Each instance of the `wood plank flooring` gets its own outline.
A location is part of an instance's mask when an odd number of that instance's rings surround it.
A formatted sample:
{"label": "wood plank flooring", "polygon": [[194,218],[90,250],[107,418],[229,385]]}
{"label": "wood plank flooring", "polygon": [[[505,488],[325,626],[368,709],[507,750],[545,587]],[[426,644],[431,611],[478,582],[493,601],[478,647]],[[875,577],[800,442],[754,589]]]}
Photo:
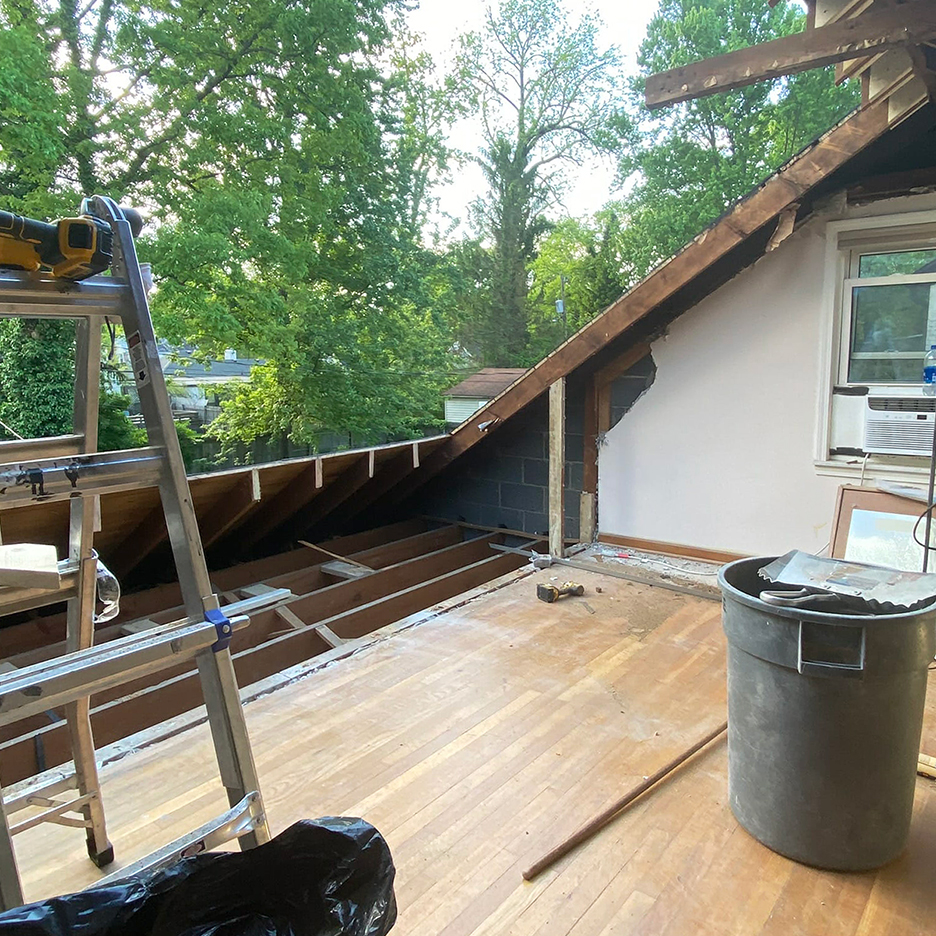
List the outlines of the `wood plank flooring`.
{"label": "wood plank flooring", "polygon": [[[876,874],[833,874],[806,868],[772,853],[740,829],[727,807],[726,744],[717,741],[598,835],[531,883],[522,882],[521,869],[725,717],[725,663],[719,604],[576,570],[587,596],[547,605],[534,599],[535,583],[551,579],[549,570],[514,582],[390,638],[247,706],[247,716],[274,833],[300,818],[331,814],[363,815],[385,834],[395,858],[401,936],[732,936],[909,936],[932,931],[936,913],[936,785],[918,778],[912,840],[904,856]],[[219,812],[224,803],[204,725],[113,763],[103,770],[105,806],[119,861],[128,862]],[[17,852],[28,898],[35,899],[80,888],[96,879],[80,832],[43,825],[16,838]],[[936,697],[930,692],[923,748],[936,754]]]}

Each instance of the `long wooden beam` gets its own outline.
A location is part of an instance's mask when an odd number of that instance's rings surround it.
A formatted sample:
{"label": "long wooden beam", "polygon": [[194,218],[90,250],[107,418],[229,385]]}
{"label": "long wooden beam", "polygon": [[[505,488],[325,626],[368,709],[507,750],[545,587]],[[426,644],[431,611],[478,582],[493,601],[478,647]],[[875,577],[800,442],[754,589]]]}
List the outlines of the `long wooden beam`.
{"label": "long wooden beam", "polygon": [[887,50],[930,41],[936,38],[936,9],[930,0],[909,0],[905,3],[879,9],[875,8],[854,17],[653,75],[647,78],[645,92],[646,105],[651,110],[746,86],[761,80],[768,80]]}
{"label": "long wooden beam", "polygon": [[311,502],[294,510],[282,523],[270,528],[268,532],[273,534],[281,525],[293,537],[301,536],[333,511],[350,500],[367,484],[371,477],[372,461],[369,453],[363,453],[355,463],[344,471],[340,478],[326,488]]}
{"label": "long wooden beam", "polygon": [[259,471],[253,467],[249,472],[237,479],[232,490],[226,491],[219,497],[203,519],[199,520],[203,546],[206,550],[237,526],[261,499],[261,489]]}
{"label": "long wooden beam", "polygon": [[114,553],[108,556],[108,562],[118,579],[122,579],[155,551],[169,541],[168,532],[162,507],[160,503],[148,513]]}
{"label": "long wooden beam", "polygon": [[[515,569],[526,562],[524,557],[506,553],[499,553],[320,622],[342,639],[352,639],[366,634]],[[187,673],[92,709],[91,715],[96,744],[100,747],[197,707],[202,703],[201,687],[196,673]],[[295,664],[329,650],[329,644],[313,626],[294,630],[233,656],[240,687],[247,686]],[[37,773],[36,738],[40,738],[47,768],[64,763],[71,757],[67,727],[62,722],[46,726],[34,733],[0,744],[0,783],[7,785]]]}
{"label": "long wooden beam", "polygon": [[566,382],[565,377],[560,377],[549,387],[548,434],[548,497],[549,553],[555,558],[561,558],[565,555],[564,544],[565,509],[565,462]]}
{"label": "long wooden beam", "polygon": [[861,151],[888,130],[888,102],[882,99],[857,112],[818,140],[710,227],[535,366],[528,373],[466,421],[391,492],[399,502],[452,463],[458,457],[501,427],[509,418],[542,395],[554,380],[574,370],[727,254]]}

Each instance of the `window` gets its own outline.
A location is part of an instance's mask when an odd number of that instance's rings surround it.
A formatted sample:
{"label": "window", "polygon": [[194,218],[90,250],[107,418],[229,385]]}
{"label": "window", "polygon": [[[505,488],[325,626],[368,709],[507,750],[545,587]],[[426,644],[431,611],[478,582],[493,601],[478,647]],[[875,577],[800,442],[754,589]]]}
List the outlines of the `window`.
{"label": "window", "polygon": [[852,384],[917,384],[921,381],[923,357],[936,340],[936,246],[920,244],[888,250],[881,246],[853,248],[848,251],[848,269],[843,292],[843,355],[841,381]]}

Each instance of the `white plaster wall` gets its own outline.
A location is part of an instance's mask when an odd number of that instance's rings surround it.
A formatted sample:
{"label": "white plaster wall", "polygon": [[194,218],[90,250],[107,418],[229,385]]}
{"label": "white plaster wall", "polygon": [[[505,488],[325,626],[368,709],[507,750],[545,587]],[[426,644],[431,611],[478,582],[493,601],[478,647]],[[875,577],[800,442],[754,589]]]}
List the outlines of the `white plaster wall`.
{"label": "white plaster wall", "polygon": [[608,533],[751,554],[776,554],[794,548],[816,551],[828,541],[838,479],[816,476],[813,451],[819,381],[824,249],[823,224],[814,222],[790,237],[777,249],[676,320],[666,336],[653,343],[651,352],[657,368],[655,382],[611,431],[599,453],[599,529]]}
{"label": "white plaster wall", "polygon": [[599,529],[606,533],[749,554],[779,554],[795,547],[814,552],[829,542],[836,490],[847,478],[816,474],[814,444],[822,378],[831,366],[821,340],[829,310],[824,308],[825,221],[936,209],[936,194],[878,201],[813,220],[748,269],[675,321],[668,334],[651,345],[657,371],[654,383],[610,432],[599,454]]}

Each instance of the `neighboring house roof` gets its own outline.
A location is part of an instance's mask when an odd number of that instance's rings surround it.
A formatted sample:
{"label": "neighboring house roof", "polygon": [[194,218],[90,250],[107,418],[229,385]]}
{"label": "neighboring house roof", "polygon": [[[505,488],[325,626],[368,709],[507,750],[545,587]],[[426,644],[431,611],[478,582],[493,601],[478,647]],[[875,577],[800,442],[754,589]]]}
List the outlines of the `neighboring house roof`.
{"label": "neighboring house roof", "polygon": [[505,390],[526,372],[526,368],[496,368],[492,367],[482,369],[459,383],[444,393],[444,397],[458,397],[476,399],[492,399]]}

